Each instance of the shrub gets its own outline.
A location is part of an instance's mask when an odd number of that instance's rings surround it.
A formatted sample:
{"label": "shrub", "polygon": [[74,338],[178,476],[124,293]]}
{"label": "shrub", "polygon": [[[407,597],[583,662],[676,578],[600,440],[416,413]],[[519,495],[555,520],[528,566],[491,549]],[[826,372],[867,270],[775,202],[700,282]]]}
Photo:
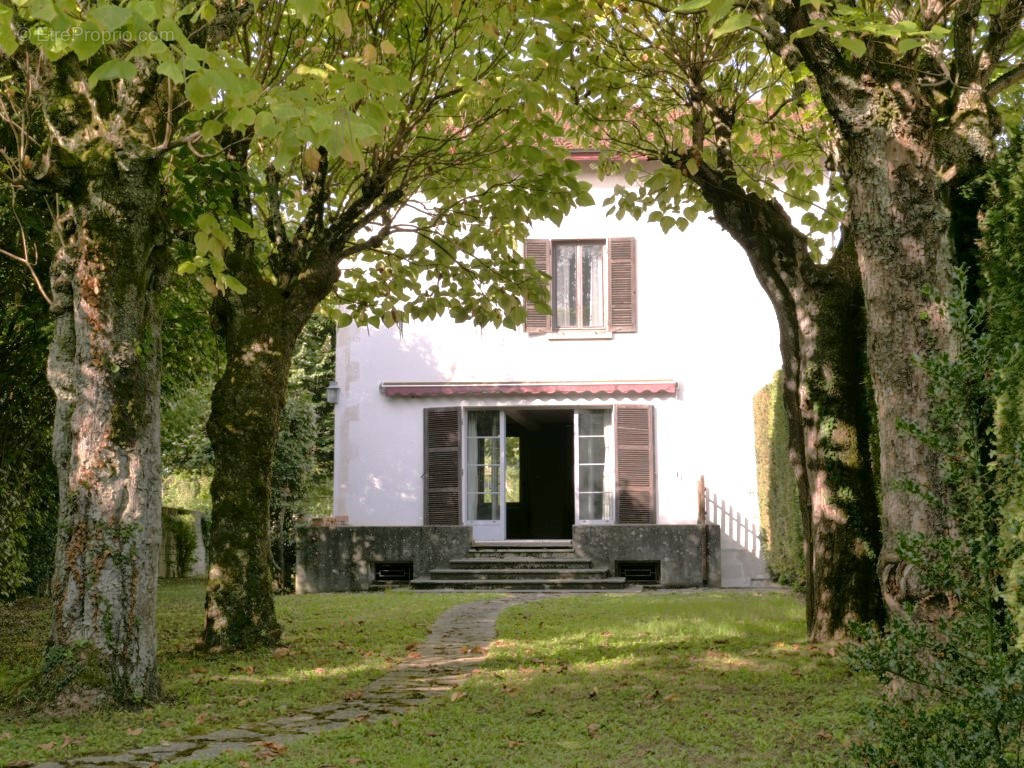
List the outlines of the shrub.
{"label": "shrub", "polygon": [[197,546],[197,538],[195,530],[194,513],[188,510],[164,507],[162,511],[164,533],[166,573],[170,576],[184,577],[188,576],[194,563]]}
{"label": "shrub", "polygon": [[899,545],[929,599],[893,616],[883,632],[860,628],[861,645],[848,648],[853,667],[873,673],[888,686],[889,695],[871,709],[868,737],[852,750],[857,765],[892,768],[925,766],[1002,767],[1024,765],[1024,654],[1017,646],[1017,629],[1004,598],[1005,576],[1021,555],[1020,539],[1006,515],[1020,496],[1022,478],[1020,469],[1024,446],[1020,433],[1000,435],[997,443],[990,415],[1002,392],[1003,378],[995,374],[1010,363],[999,340],[984,329],[988,315],[986,302],[969,309],[966,299],[956,298],[949,307],[950,317],[965,341],[957,357],[937,357],[928,361],[933,407],[929,424],[908,426],[909,430],[939,451],[950,498],[929,500],[951,518],[951,534],[946,537],[906,536]]}
{"label": "shrub", "polygon": [[788,457],[789,430],[782,395],[781,371],[754,396],[754,408],[755,444],[759,505],[765,557],[769,571],[777,582],[800,589],[804,587],[806,578],[803,529],[796,478]]}

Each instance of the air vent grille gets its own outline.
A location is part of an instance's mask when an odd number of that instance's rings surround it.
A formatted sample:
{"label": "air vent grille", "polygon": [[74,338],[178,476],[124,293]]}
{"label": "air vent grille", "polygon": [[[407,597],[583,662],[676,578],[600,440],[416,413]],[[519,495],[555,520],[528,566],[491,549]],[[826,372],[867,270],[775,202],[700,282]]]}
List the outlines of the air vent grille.
{"label": "air vent grille", "polygon": [[660,583],[660,561],[617,561],[615,568],[616,576],[624,577],[627,583],[650,584]]}
{"label": "air vent grille", "polygon": [[377,582],[400,583],[407,583],[411,581],[413,577],[413,564],[410,562],[379,562],[375,564],[375,579]]}

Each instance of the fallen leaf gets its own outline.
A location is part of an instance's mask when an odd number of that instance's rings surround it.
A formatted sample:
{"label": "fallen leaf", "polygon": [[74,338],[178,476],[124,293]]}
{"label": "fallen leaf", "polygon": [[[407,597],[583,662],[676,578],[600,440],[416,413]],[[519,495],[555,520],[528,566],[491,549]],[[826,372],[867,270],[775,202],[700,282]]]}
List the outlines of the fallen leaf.
{"label": "fallen leaf", "polygon": [[457,701],[466,696],[465,692],[461,691],[455,691],[450,695],[450,700],[453,702]]}
{"label": "fallen leaf", "polygon": [[0,741],[3,741],[8,740],[12,738],[12,734],[10,732],[4,731],[6,732],[0,733]]}
{"label": "fallen leaf", "polygon": [[514,749],[521,746],[526,742],[513,740],[509,740],[507,743],[508,748]]}
{"label": "fallen leaf", "polygon": [[250,764],[249,762],[244,760],[240,760],[238,763],[239,768],[250,768]]}
{"label": "fallen leaf", "polygon": [[143,728],[130,728],[126,729],[126,733],[131,736],[135,736],[139,735],[143,732]]}
{"label": "fallen leaf", "polygon": [[327,673],[326,672],[325,668],[321,667],[318,667],[314,669],[314,674],[318,676],[323,676]]}
{"label": "fallen leaf", "polygon": [[595,738],[601,727],[600,724],[592,723],[587,726],[587,730],[590,737]]}
{"label": "fallen leaf", "polygon": [[56,746],[56,742],[47,742],[49,743],[40,744],[38,748],[44,751],[49,751],[53,750]]}
{"label": "fallen leaf", "polygon": [[166,728],[171,728],[177,725],[176,721],[166,720],[160,723],[161,727]]}
{"label": "fallen leaf", "polygon": [[205,722],[209,717],[208,713],[204,712],[196,716],[195,722],[197,725]]}
{"label": "fallen leaf", "polygon": [[360,758],[356,757],[350,757],[347,761],[348,764],[353,765],[357,765],[362,763],[364,761]]}
{"label": "fallen leaf", "polygon": [[284,646],[275,648],[273,652],[273,656],[278,658],[286,656],[291,653],[290,649]]}

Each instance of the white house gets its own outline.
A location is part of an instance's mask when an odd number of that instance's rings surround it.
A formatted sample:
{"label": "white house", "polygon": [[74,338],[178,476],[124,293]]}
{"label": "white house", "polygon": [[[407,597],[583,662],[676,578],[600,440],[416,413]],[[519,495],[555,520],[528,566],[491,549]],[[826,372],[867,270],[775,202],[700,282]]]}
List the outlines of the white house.
{"label": "white house", "polygon": [[[702,216],[684,232],[663,233],[658,224],[606,215],[604,202],[619,179],[600,180],[587,170],[597,205],[576,209],[559,224],[536,222],[524,246],[526,255],[552,276],[552,316],[530,310],[525,327],[516,330],[473,327],[445,318],[386,329],[345,328],[338,331],[333,524],[331,529],[462,527],[474,543],[574,541],[578,552],[589,532],[626,526],[650,526],[660,542],[671,525],[691,529],[698,522],[697,479],[733,508],[735,519],[711,519],[722,526],[722,583],[740,585],[758,575],[758,544],[752,532],[757,515],[751,398],[780,365],[776,317],[740,248],[708,217]],[[359,558],[373,558],[373,545],[363,545]],[[355,557],[351,551],[338,550],[331,558]],[[604,558],[612,568],[615,553]]]}

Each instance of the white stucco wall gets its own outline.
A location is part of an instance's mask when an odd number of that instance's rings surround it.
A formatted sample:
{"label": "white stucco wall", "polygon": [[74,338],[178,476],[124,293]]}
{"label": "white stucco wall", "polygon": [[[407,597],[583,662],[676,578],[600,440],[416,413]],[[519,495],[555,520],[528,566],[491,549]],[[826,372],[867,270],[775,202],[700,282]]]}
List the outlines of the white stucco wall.
{"label": "white stucco wall", "polygon": [[[696,518],[696,479],[704,473],[709,488],[729,500],[739,514],[757,520],[751,398],[780,365],[777,324],[770,305],[740,248],[710,218],[702,217],[684,232],[663,233],[657,224],[606,216],[602,202],[615,180],[599,184],[592,178],[597,205],[574,211],[558,226],[543,221],[532,228],[532,238],[637,238],[638,333],[614,335],[612,339],[564,340],[505,329],[481,329],[444,319],[406,324],[403,329],[342,329],[338,332],[335,482],[334,515],[346,516],[351,524],[420,524],[422,520],[422,410],[432,406],[590,405],[649,401],[655,406],[659,522],[690,522]],[[590,381],[670,378],[680,385],[676,398],[588,399],[403,399],[383,397],[378,388],[381,382],[498,381]]]}

